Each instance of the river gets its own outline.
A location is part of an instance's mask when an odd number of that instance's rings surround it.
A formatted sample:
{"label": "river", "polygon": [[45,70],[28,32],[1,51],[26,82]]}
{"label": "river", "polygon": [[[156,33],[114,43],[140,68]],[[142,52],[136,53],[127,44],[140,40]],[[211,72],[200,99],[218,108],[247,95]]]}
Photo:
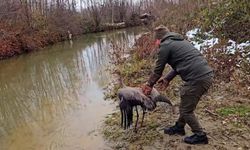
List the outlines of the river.
{"label": "river", "polygon": [[112,113],[116,105],[110,101],[104,101],[104,89],[111,81],[111,77],[110,72],[105,69],[109,66],[109,55],[108,50],[110,47],[110,41],[126,43],[130,46],[133,44],[136,37],[140,32],[136,28],[116,31],[85,35],[78,38],[72,42],[66,41],[45,48],[41,50],[9,59],[0,61],[0,150],[84,150],[109,149],[107,144],[100,133],[103,121],[108,114]]}

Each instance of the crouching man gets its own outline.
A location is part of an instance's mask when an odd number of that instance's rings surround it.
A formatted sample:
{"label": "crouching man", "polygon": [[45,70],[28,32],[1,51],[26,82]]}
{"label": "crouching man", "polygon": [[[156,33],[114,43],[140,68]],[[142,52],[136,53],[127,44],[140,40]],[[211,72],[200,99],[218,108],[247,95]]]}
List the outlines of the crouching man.
{"label": "crouching man", "polygon": [[[158,55],[155,68],[148,81],[143,87],[143,93],[147,95],[150,94],[155,83],[157,82],[167,87],[172,79],[178,74],[185,82],[180,91],[181,99],[179,110],[179,117],[174,126],[164,129],[164,133],[167,134],[172,135],[176,134],[181,135],[185,135],[185,131],[184,128],[187,123],[190,126],[194,135],[184,138],[184,142],[191,144],[208,144],[208,139],[206,134],[203,130],[194,113],[194,111],[202,95],[208,90],[212,83],[213,77],[213,70],[209,66],[207,62],[200,52],[190,43],[186,40],[179,34],[175,33],[169,31],[167,27],[163,26],[160,26],[155,29],[155,37],[159,44],[160,49]],[[165,77],[161,77],[166,64],[168,64],[173,68]]]}

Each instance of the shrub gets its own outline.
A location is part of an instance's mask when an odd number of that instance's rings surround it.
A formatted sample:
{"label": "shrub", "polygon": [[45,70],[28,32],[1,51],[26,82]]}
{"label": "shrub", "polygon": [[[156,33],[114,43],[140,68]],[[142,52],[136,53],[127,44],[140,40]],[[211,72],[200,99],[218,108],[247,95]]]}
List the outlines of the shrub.
{"label": "shrub", "polygon": [[224,38],[228,38],[234,40],[238,42],[242,42],[246,41],[250,39],[250,22],[249,24],[250,16],[250,12],[249,14],[250,7],[250,3],[246,0],[225,0],[215,3],[209,8],[204,9],[201,14],[201,23],[204,29],[207,30],[214,30],[214,31],[218,37]]}

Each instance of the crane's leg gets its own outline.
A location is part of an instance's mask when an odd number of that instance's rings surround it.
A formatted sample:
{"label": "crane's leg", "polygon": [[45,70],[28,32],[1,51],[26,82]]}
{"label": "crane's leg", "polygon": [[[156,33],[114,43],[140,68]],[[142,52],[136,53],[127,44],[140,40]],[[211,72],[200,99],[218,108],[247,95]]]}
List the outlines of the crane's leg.
{"label": "crane's leg", "polygon": [[124,114],[122,108],[120,108],[121,118],[121,127],[123,127],[124,119]]}
{"label": "crane's leg", "polygon": [[127,126],[127,114],[126,110],[127,109],[123,110],[124,118],[124,130],[126,130]]}
{"label": "crane's leg", "polygon": [[133,107],[131,106],[129,106],[127,110],[127,125],[128,123],[127,128],[131,127],[131,126],[133,122]]}
{"label": "crane's leg", "polygon": [[146,112],[147,111],[143,108],[142,107],[143,113],[141,125],[142,128],[144,120],[144,119]]}
{"label": "crane's leg", "polygon": [[137,132],[138,121],[139,119],[139,115],[137,106],[135,106],[136,108],[136,114],[137,114],[135,127],[134,130],[134,132]]}

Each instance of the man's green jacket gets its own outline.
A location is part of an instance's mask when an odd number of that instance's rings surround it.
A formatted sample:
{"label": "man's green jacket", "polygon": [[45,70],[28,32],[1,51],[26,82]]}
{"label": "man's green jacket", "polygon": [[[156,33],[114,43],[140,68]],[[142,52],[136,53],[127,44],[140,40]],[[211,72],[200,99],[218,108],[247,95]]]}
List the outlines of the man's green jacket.
{"label": "man's green jacket", "polygon": [[181,76],[182,80],[186,81],[187,82],[201,79],[205,77],[213,72],[212,68],[210,67],[209,66],[206,60],[201,53],[201,52],[196,49],[191,43],[186,40],[179,34],[171,32],[169,32],[162,38],[158,55],[158,57],[154,71],[154,72],[151,76],[148,82],[150,86],[153,86],[158,80],[161,77],[166,64],[169,64],[172,68],[173,69],[166,77],[167,81],[171,81],[174,76],[179,75]]}

